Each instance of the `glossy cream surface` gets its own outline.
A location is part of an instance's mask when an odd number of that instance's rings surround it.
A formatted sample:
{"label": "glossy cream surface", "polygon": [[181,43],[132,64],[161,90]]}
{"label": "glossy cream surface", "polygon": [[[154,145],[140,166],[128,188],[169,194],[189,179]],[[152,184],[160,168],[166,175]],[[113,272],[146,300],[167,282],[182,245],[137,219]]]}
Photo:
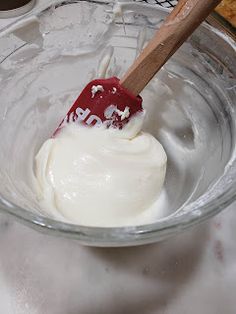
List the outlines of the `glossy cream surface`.
{"label": "glossy cream surface", "polygon": [[108,226],[124,225],[135,222],[159,197],[165,177],[167,157],[161,144],[151,135],[140,130],[142,117],[135,118],[123,130],[113,129],[108,130],[101,127],[88,127],[80,126],[76,123],[69,124],[63,128],[55,138],[50,139],[45,142],[36,157],[36,176],[38,183],[39,199],[43,207],[53,215],[74,223],[85,225]]}

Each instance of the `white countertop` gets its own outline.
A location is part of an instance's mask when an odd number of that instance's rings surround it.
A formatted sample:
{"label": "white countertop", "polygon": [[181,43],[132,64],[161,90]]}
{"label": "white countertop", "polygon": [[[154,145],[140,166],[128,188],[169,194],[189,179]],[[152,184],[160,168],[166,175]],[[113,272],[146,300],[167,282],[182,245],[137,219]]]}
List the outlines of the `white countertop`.
{"label": "white countertop", "polygon": [[32,230],[4,215],[0,215],[0,293],[1,297],[0,308],[0,313],[19,314],[88,314],[103,313],[120,314],[124,313],[157,314],[235,314],[236,268],[236,250],[235,246],[236,226],[236,217],[235,206],[232,207],[206,223],[167,241],[142,247],[107,249],[83,247],[73,240],[51,237]]}
{"label": "white countertop", "polygon": [[[236,204],[232,204],[230,208],[211,220],[176,237],[161,243],[131,248],[103,249],[83,247],[73,240],[52,237],[42,234],[22,225],[4,214],[0,214],[0,313],[7,314],[95,314],[99,313],[124,314],[128,313],[145,314],[236,314],[236,247],[235,243],[236,233]],[[0,28],[7,24],[11,20],[0,20]],[[40,0],[40,4],[49,2],[46,0]]]}

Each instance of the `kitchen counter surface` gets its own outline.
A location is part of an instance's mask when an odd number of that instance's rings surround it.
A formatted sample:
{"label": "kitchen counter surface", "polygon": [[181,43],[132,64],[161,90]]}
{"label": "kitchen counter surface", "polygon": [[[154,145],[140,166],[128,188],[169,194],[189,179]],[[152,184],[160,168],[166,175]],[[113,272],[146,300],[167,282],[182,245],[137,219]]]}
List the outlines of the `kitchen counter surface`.
{"label": "kitchen counter surface", "polygon": [[22,225],[6,215],[0,214],[0,313],[19,314],[86,314],[101,313],[122,314],[127,313],[154,314],[235,314],[236,268],[236,249],[235,245],[236,231],[236,219],[235,204],[221,214],[211,220],[176,237],[160,243],[138,247],[126,248],[112,248],[108,249],[84,247],[74,240],[53,237],[42,234]]}

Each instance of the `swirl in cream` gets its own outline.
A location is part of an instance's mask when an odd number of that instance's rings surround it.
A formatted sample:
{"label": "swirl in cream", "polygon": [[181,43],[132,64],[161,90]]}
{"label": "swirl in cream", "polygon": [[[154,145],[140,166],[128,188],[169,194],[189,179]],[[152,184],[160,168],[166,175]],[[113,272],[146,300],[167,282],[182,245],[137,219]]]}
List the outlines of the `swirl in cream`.
{"label": "swirl in cream", "polygon": [[73,123],[64,127],[56,137],[48,140],[44,143],[36,157],[36,174],[42,206],[54,216],[60,215],[61,219],[74,223],[90,226],[112,226],[121,225],[132,218],[141,214],[151,206],[157,199],[162,188],[165,176],[167,158],[163,147],[152,135],[140,131],[142,123],[142,117],[136,117],[122,130],[84,127]]}

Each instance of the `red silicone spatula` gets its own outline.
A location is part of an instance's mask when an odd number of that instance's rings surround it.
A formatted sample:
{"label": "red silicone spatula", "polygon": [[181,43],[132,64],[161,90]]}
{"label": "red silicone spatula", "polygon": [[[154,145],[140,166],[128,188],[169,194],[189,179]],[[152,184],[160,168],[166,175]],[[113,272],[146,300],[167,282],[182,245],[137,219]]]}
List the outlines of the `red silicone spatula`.
{"label": "red silicone spatula", "polygon": [[158,71],[200,24],[222,0],[179,0],[178,4],[168,16],[158,31],[121,80],[115,77],[107,79],[98,79],[91,82],[86,86],[65,117],[58,129],[67,123],[78,121],[79,123],[83,123],[90,126],[103,124],[109,127],[111,126],[121,128],[138,112],[142,112],[142,100],[139,94]]}

